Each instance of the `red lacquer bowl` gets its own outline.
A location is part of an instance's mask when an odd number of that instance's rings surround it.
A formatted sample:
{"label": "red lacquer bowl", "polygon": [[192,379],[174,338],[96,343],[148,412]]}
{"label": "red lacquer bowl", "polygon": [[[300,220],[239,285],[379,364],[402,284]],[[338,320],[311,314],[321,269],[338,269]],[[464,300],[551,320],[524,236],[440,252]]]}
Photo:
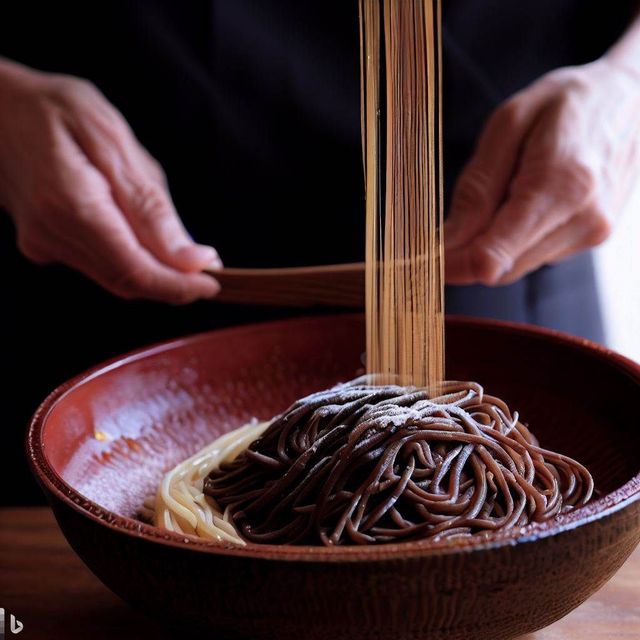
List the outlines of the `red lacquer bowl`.
{"label": "red lacquer bowl", "polygon": [[364,548],[246,546],[236,549],[173,534],[140,523],[133,516],[147,494],[154,491],[162,473],[221,434],[255,417],[268,418],[285,409],[294,399],[359,374],[365,324],[360,316],[338,316],[271,323],[213,332],[155,346],[118,359],[78,376],[52,393],[35,414],[28,435],[28,452],[33,469],[52,505],[60,527],[76,552],[104,583],[132,605],[171,622],[205,630],[210,638],[299,639],[506,639],[546,626],[575,608],[612,576],[640,540],[640,425],[636,412],[640,402],[640,366],[588,342],[545,330],[478,320],[450,319],[447,325],[448,378],[477,380],[519,412],[544,445],[577,458],[591,470],[601,497],[587,507],[519,538],[512,532],[479,545],[459,544],[433,550],[414,543]]}

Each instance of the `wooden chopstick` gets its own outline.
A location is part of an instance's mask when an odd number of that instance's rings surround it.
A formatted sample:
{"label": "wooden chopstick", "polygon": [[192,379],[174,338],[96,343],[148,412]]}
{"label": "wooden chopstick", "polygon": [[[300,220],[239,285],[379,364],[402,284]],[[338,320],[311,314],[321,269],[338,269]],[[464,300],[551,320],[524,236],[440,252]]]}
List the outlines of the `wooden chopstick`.
{"label": "wooden chopstick", "polygon": [[226,268],[208,272],[221,284],[221,291],[215,299],[220,302],[295,307],[333,306],[352,308],[364,308],[365,292],[365,276],[364,263],[349,263],[347,264],[306,267],[261,269]]}

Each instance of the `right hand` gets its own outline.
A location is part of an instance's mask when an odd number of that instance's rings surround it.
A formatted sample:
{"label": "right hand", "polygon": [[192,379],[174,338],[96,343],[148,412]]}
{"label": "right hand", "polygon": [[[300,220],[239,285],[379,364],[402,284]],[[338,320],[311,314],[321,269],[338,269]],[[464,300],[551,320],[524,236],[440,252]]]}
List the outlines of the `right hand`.
{"label": "right hand", "polygon": [[178,304],[215,296],[221,288],[213,278],[200,272],[206,268],[220,268],[222,264],[214,248],[194,243],[183,226],[170,199],[163,170],[137,140],[123,117],[91,83],[73,77],[41,73],[0,59],[0,206],[9,212],[15,223],[19,248],[27,258],[39,264],[61,263],[81,272],[114,294],[126,298],[146,298]]}

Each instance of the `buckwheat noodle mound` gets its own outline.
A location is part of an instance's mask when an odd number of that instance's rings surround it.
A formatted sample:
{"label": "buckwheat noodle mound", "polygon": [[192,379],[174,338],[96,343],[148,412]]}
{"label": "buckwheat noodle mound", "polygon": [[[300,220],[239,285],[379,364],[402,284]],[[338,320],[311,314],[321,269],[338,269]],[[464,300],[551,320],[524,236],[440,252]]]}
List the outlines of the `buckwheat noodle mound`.
{"label": "buckwheat noodle mound", "polygon": [[178,532],[236,544],[254,543],[328,545],[370,544],[421,540],[428,543],[458,538],[481,538],[493,532],[545,521],[567,510],[584,505],[591,497],[594,483],[588,471],[572,458],[540,448],[536,439],[500,399],[484,394],[482,387],[474,382],[444,382],[444,290],[443,229],[441,0],[360,0],[361,104],[366,210],[365,294],[367,378],[308,396],[269,423],[248,425],[222,437],[165,475],[156,496],[145,503],[145,516],[159,526]]}
{"label": "buckwheat noodle mound", "polygon": [[585,504],[593,493],[593,480],[585,467],[569,457],[540,448],[536,439],[500,399],[484,394],[482,387],[474,382],[444,382],[435,398],[427,390],[393,385],[373,386],[357,381],[303,398],[271,423],[264,433],[231,461],[216,466],[204,480],[203,490],[225,513],[242,538],[255,543],[329,545],[366,544],[476,536],[547,520],[565,511]]}

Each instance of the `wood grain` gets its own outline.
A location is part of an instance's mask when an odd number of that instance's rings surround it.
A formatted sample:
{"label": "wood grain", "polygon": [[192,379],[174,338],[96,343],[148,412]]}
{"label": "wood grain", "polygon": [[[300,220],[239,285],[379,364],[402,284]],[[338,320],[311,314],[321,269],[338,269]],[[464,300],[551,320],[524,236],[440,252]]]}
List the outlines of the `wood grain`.
{"label": "wood grain", "polygon": [[[102,640],[117,638],[125,640],[147,637],[163,640],[175,637],[159,622],[145,618],[128,607],[99,582],[74,554],[59,531],[49,508],[0,508],[0,606],[23,622],[25,640],[85,639]],[[638,548],[624,566],[609,583],[583,605],[563,619],[544,630],[524,636],[519,640],[632,640],[640,638],[640,548]]]}
{"label": "wood grain", "polygon": [[221,290],[214,300],[221,302],[244,304],[298,307],[332,306],[350,308],[360,308],[364,307],[365,287],[365,278],[364,263],[351,263],[347,264],[295,268],[249,269],[227,268],[209,273],[221,284]]}

